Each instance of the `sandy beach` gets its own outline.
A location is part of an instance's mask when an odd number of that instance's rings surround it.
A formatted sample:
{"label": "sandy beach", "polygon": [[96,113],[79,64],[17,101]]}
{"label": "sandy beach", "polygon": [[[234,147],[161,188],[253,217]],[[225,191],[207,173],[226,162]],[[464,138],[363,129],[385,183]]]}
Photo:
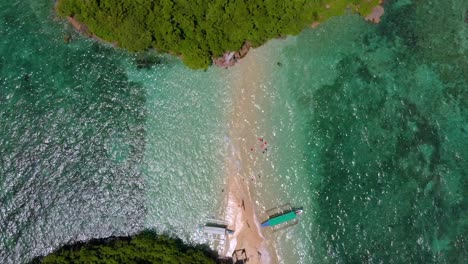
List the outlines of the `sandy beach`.
{"label": "sandy beach", "polygon": [[229,133],[227,137],[226,177],[227,181],[226,192],[226,206],[225,217],[229,224],[230,229],[235,230],[234,234],[229,236],[225,256],[231,256],[236,251],[239,255],[248,256],[248,263],[278,263],[275,251],[262,234],[257,216],[261,215],[252,196],[254,186],[256,167],[259,158],[262,158],[262,153],[267,147],[267,142],[263,140],[262,135],[257,134],[261,129],[262,106],[265,100],[261,88],[263,75],[261,63],[257,59],[258,53],[253,51],[232,68],[233,73],[230,82],[232,87],[233,101],[229,126]]}

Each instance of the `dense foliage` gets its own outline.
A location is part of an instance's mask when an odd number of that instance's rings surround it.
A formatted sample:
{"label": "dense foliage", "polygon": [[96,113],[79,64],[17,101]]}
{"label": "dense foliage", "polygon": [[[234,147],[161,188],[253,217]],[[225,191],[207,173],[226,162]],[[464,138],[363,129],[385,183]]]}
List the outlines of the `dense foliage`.
{"label": "dense foliage", "polygon": [[279,0],[59,0],[57,7],[58,13],[62,16],[70,16],[85,24],[91,33],[109,42],[116,42],[120,47],[133,51],[138,51],[154,48],[160,51],[173,53],[181,56],[186,64],[192,68],[205,68],[211,64],[211,58],[222,55],[225,51],[238,51],[247,40],[257,47],[269,39],[284,35],[293,35],[298,33],[307,25],[314,21],[322,21],[331,16],[342,14],[348,8],[365,14],[370,12],[370,8],[376,5],[379,0],[291,0],[287,1]]}
{"label": "dense foliage", "polygon": [[131,237],[122,237],[92,240],[86,243],[82,243],[66,246],[42,258],[36,258],[33,263],[55,264],[76,263],[94,263],[107,264],[130,263],[143,263],[147,264],[154,263],[165,263],[169,264],[174,263],[212,264],[216,263],[216,256],[209,250],[200,246],[196,247],[185,246],[181,240],[170,238],[166,236],[159,236],[152,232],[147,231]]}

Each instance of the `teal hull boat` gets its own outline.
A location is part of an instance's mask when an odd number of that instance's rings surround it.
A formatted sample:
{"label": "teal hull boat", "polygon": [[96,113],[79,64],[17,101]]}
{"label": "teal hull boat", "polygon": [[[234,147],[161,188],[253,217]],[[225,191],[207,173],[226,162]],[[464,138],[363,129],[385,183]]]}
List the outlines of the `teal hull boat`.
{"label": "teal hull boat", "polygon": [[289,211],[276,215],[272,216],[267,220],[262,223],[261,222],[261,227],[270,227],[274,226],[288,222],[295,220],[296,220],[297,216],[304,212],[300,209],[296,210],[293,210]]}

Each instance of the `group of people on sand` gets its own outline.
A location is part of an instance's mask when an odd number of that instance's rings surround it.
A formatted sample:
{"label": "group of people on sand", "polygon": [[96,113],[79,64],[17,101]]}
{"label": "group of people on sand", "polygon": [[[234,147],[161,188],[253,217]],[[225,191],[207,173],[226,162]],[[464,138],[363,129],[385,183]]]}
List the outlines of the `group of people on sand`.
{"label": "group of people on sand", "polygon": [[267,141],[265,140],[261,137],[259,137],[258,140],[259,143],[258,143],[254,146],[249,149],[253,152],[257,151],[261,151],[264,155],[266,153],[268,149],[267,145],[268,145]]}

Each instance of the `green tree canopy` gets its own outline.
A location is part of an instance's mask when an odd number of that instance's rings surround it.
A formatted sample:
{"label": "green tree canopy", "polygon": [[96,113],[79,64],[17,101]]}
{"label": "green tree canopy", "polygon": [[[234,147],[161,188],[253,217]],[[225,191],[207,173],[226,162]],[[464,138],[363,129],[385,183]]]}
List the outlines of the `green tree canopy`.
{"label": "green tree canopy", "polygon": [[133,51],[140,51],[152,48],[164,52],[169,52],[181,56],[186,64],[192,68],[205,68],[210,65],[213,57],[217,57],[228,51],[238,51],[247,40],[255,46],[259,46],[270,39],[285,35],[297,34],[305,27],[314,21],[322,22],[331,16],[343,14],[346,9],[369,12],[372,6],[378,5],[378,0],[290,0],[286,1],[278,0],[59,0],[57,10],[60,15],[73,17],[77,20],[86,25],[91,33],[109,42],[117,43],[120,47]]}
{"label": "green tree canopy", "polygon": [[33,264],[41,263],[46,264],[69,264],[73,263],[104,264],[137,263],[143,263],[148,264],[155,263],[180,264],[178,263],[195,264],[212,264],[216,263],[217,254],[211,251],[206,247],[185,245],[180,239],[176,239],[163,235],[158,235],[150,231],[145,231],[132,237],[114,237],[103,239],[97,239],[91,240],[85,243],[79,243],[65,246],[46,256],[37,258],[32,261]]}

